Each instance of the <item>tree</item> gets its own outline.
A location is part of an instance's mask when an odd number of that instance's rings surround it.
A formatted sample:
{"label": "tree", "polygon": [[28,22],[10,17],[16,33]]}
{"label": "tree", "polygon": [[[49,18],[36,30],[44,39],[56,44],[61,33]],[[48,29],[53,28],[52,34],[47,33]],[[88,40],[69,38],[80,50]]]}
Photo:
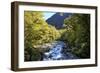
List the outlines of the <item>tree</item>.
{"label": "tree", "polygon": [[66,21],[64,21],[66,28],[66,32],[64,34],[63,38],[64,40],[68,40],[68,41],[71,45],[73,49],[72,50],[73,53],[82,58],[89,58],[90,56],[90,15],[88,14],[72,14],[72,16],[64,20]]}
{"label": "tree", "polygon": [[[26,50],[28,55],[31,55],[30,60],[40,60],[36,58],[32,58],[36,56],[40,57],[41,52],[39,48],[37,48],[38,45],[42,45],[46,43],[49,43],[53,41],[58,39],[60,36],[59,32],[56,30],[56,28],[46,23],[44,19],[43,18],[43,13],[38,11],[25,11],[24,14],[24,26],[25,24],[24,29],[24,41],[25,45],[24,43],[25,47],[25,51]],[[38,54],[35,53],[36,51],[37,53]]]}

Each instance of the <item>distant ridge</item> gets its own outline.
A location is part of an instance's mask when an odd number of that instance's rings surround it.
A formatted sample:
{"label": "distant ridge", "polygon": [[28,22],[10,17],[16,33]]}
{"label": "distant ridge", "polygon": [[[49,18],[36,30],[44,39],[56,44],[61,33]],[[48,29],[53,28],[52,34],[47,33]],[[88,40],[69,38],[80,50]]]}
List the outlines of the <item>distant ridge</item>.
{"label": "distant ridge", "polygon": [[47,23],[54,26],[58,29],[62,28],[64,23],[64,19],[67,18],[71,15],[73,14],[70,13],[57,13],[55,14],[46,20]]}

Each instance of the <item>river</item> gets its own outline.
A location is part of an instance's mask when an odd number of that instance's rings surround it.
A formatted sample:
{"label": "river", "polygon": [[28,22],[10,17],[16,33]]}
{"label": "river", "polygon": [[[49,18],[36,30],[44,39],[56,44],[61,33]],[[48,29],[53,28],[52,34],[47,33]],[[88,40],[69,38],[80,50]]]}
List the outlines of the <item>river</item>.
{"label": "river", "polygon": [[78,57],[74,55],[70,52],[67,50],[71,50],[71,49],[68,44],[66,44],[62,41],[56,41],[50,44],[52,44],[52,45],[48,51],[44,52],[43,59],[43,61],[54,60],[61,60],[74,59],[78,59]]}

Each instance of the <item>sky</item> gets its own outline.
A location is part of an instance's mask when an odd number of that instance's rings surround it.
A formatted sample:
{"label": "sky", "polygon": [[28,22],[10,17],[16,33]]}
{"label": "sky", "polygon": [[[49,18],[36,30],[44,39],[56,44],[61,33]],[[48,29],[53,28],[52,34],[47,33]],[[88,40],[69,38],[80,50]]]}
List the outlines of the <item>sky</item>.
{"label": "sky", "polygon": [[46,20],[55,14],[55,12],[43,12],[44,18]]}

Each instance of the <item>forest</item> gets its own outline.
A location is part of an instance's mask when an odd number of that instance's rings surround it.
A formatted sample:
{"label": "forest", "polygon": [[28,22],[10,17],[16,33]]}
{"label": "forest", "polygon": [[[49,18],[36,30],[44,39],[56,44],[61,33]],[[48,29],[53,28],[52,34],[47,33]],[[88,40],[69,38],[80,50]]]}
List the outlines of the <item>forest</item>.
{"label": "forest", "polygon": [[[24,14],[24,51],[24,61],[38,61],[53,60],[76,59],[83,59],[90,58],[90,16],[89,14],[85,14],[73,13],[69,17],[64,19],[63,26],[63,28],[59,29],[52,25],[47,23],[45,19],[43,17],[43,12],[39,11],[25,11]],[[56,21],[59,22],[59,21],[60,20]],[[62,49],[63,47],[63,51]]]}

